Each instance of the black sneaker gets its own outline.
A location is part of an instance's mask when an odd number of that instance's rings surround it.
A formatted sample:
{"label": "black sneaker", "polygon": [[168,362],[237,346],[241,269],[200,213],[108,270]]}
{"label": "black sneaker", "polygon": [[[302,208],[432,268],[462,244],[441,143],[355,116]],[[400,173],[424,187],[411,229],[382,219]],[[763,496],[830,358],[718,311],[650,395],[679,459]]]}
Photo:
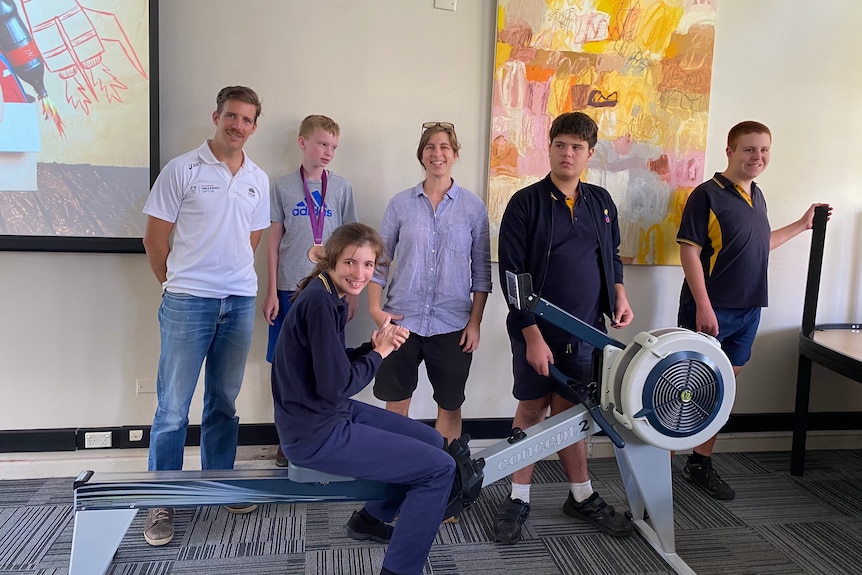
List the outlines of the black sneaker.
{"label": "black sneaker", "polygon": [[732,500],[735,496],[734,490],[726,483],[721,478],[717,472],[713,467],[710,457],[704,457],[701,463],[692,463],[690,460],[684,465],[682,473],[685,480],[698,486],[708,494],[714,498],[720,500]]}
{"label": "black sneaker", "polygon": [[623,514],[617,514],[613,506],[609,505],[595,492],[587,499],[580,503],[576,502],[570,491],[568,497],[564,505],[563,510],[566,515],[580,520],[592,522],[603,533],[616,537],[626,537],[632,533],[633,527],[631,520]]}
{"label": "black sneaker", "polygon": [[387,545],[390,541],[395,527],[378,520],[371,522],[365,519],[360,512],[354,511],[350,519],[343,527],[343,532],[349,537],[355,540],[364,541],[373,541]]}
{"label": "black sneaker", "polygon": [[522,527],[529,515],[530,509],[530,504],[518,499],[507,498],[498,508],[497,514],[494,525],[494,537],[496,542],[507,544],[516,544],[521,538]]}
{"label": "black sneaker", "polygon": [[283,468],[288,466],[288,461],[282,450],[280,446],[279,446],[274,460],[277,467]]}

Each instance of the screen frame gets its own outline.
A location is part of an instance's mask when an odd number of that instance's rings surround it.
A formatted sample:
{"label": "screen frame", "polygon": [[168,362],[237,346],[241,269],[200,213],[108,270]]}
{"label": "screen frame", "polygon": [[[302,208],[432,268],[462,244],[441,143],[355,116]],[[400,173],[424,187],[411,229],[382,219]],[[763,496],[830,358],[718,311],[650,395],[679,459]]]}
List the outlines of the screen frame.
{"label": "screen frame", "polygon": [[[142,237],[102,237],[80,236],[45,236],[0,234],[0,251],[70,252],[123,253],[144,253]],[[159,146],[159,88],[158,75],[159,71],[158,28],[158,0],[148,0],[149,47],[149,155],[150,187],[152,186],[160,170]]]}

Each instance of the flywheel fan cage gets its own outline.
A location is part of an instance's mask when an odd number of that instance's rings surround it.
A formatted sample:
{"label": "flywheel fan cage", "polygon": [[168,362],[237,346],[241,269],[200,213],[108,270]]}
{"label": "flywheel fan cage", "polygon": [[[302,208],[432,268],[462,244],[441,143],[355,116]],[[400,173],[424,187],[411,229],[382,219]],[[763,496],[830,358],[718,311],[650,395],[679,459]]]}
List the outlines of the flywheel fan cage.
{"label": "flywheel fan cage", "polygon": [[688,437],[696,434],[708,427],[719,413],[724,397],[724,382],[718,366],[708,357],[698,352],[682,351],[671,354],[656,364],[649,374],[643,388],[643,409],[634,417],[646,417],[655,430],[670,437]]}

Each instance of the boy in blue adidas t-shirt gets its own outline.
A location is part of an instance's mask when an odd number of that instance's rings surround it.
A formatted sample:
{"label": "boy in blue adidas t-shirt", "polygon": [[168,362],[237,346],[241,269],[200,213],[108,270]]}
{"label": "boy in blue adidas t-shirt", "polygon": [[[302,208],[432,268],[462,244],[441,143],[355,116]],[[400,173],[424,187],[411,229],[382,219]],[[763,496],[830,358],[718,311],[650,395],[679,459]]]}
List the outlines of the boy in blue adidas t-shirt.
{"label": "boy in blue adidas t-shirt", "polygon": [[[313,270],[323,244],[333,231],[344,224],[358,221],[350,182],[326,169],[335,154],[340,132],[338,124],[328,117],[321,115],[309,115],[300,123],[298,144],[302,152],[302,163],[299,169],[278,179],[274,184],[271,201],[271,224],[267,258],[268,264],[268,277],[266,294],[262,307],[263,314],[269,326],[269,333],[266,359],[271,363],[275,343],[298,283]],[[287,464],[280,452],[275,459],[278,466]],[[350,306],[355,310],[355,302]]]}

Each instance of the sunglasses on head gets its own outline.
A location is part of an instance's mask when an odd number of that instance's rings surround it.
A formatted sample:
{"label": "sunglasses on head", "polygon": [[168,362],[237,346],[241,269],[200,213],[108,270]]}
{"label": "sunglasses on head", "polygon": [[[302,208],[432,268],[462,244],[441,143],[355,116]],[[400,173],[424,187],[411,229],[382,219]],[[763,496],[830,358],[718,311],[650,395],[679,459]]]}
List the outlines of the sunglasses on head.
{"label": "sunglasses on head", "polygon": [[426,130],[437,127],[440,127],[446,130],[454,130],[454,124],[449,122],[425,122],[422,126],[423,130]]}

